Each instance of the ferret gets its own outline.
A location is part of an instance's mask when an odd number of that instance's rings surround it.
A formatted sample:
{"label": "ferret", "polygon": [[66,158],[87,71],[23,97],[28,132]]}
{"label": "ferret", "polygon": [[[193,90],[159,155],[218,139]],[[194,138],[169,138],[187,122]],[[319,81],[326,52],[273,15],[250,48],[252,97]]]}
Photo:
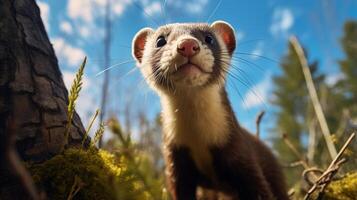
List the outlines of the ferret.
{"label": "ferret", "polygon": [[264,200],[287,200],[288,198],[282,170],[276,158],[266,145],[242,127],[238,123],[231,106],[225,88],[226,79],[233,53],[236,47],[235,32],[231,25],[223,21],[217,21],[211,24],[201,23],[182,23],[168,24],[160,27],[156,30],[145,28],[139,31],[135,36],[132,43],[132,53],[147,83],[156,91],[160,98],[162,109],[163,137],[163,149],[166,165],[165,173],[168,184],[168,189],[174,200],[196,200],[196,191],[198,186],[224,193],[232,199],[251,200],[259,199]]}

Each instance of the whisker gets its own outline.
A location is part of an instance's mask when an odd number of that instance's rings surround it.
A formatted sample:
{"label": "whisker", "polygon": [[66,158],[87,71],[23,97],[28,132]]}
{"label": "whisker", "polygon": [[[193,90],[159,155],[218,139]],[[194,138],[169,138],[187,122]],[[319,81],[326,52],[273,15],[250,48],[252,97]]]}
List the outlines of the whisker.
{"label": "whisker", "polygon": [[121,79],[131,74],[137,70],[139,68],[135,66],[133,68],[128,71],[128,72],[123,75],[118,77],[117,80]]}
{"label": "whisker", "polygon": [[248,88],[250,87],[248,84],[241,79],[235,74],[229,71],[230,70],[223,69],[226,73],[236,80],[240,82],[242,84]]}
{"label": "whisker", "polygon": [[166,4],[167,0],[163,0],[163,4],[162,2],[160,7],[161,13],[164,18],[165,23],[167,23],[166,10],[165,11],[166,7]]}
{"label": "whisker", "polygon": [[257,54],[249,53],[241,52],[237,52],[233,54],[248,55],[253,56],[267,60],[275,63],[280,64],[279,61],[269,58],[268,57]]}
{"label": "whisker", "polygon": [[251,81],[246,77],[250,77],[248,75],[243,69],[239,68],[240,67],[233,64],[231,64],[232,68],[238,71],[239,74],[239,72],[243,74],[243,79],[244,79],[251,85],[253,85]]}
{"label": "whisker", "polygon": [[117,66],[118,66],[129,63],[133,62],[137,62],[136,61],[131,59],[131,60],[124,61],[110,66],[99,72],[95,75],[96,77],[102,74],[106,71],[107,71]]}
{"label": "whisker", "polygon": [[[239,72],[243,73],[243,77],[241,78],[245,81],[247,82],[244,82],[246,87],[252,87],[253,83],[247,78],[248,76],[248,74],[242,69],[241,69],[237,66],[231,63],[230,64],[233,69],[234,69],[238,70],[238,74]],[[239,75],[236,75],[233,71],[229,71],[229,69],[225,69],[225,70],[234,75],[236,76],[234,77],[239,77]],[[227,65],[230,63],[226,63]]]}
{"label": "whisker", "polygon": [[240,61],[245,63],[249,65],[249,66],[253,66],[257,68],[262,72],[265,70],[260,66],[259,65],[248,60],[240,57],[232,57],[232,60],[236,61]]}
{"label": "whisker", "polygon": [[159,24],[158,21],[155,20],[153,16],[149,15],[142,6],[138,3],[136,2],[138,1],[133,0],[135,1],[132,1],[135,6],[141,10],[142,10],[145,15],[149,17],[149,19],[153,22],[158,26],[160,26],[160,22]]}
{"label": "whisker", "polygon": [[242,95],[239,91],[239,90],[235,84],[233,82],[227,81],[228,84],[232,86],[233,86],[233,88],[238,95],[241,99],[244,105],[246,105],[246,103]]}
{"label": "whisker", "polygon": [[260,66],[257,64],[250,61],[246,59],[240,58],[242,57],[238,57],[236,58],[243,62],[251,66],[253,65],[254,66],[260,70],[262,72],[265,70]]}
{"label": "whisker", "polygon": [[[264,107],[266,107],[266,105],[262,98],[254,89],[253,84],[248,80],[250,79],[246,79],[246,81],[249,83],[245,83],[247,82],[241,80],[239,77],[239,76],[225,68],[222,68],[223,72],[224,71],[230,76],[241,83],[242,84],[248,89],[250,88],[253,93],[259,100],[259,101],[263,103]],[[228,65],[229,63],[226,62],[221,60],[220,62],[222,62]],[[237,66],[236,66],[231,63],[230,64],[230,65],[235,66],[237,68],[239,67]]]}
{"label": "whisker", "polygon": [[210,20],[214,15],[216,13],[222,2],[222,0],[220,0],[215,7],[213,11],[206,21],[206,23],[209,23]]}
{"label": "whisker", "polygon": [[238,43],[238,46],[240,46],[248,44],[254,42],[260,41],[264,41],[264,39],[252,39],[250,40],[243,41],[245,40],[241,41],[243,42]]}
{"label": "whisker", "polygon": [[[124,74],[120,76],[116,79],[112,85],[114,86],[123,78],[129,75],[134,72],[139,68],[135,66],[134,67]],[[110,89],[111,90],[114,88]]]}
{"label": "whisker", "polygon": [[252,65],[259,69],[260,71],[264,71],[264,69],[258,65],[245,59],[240,57],[232,56],[230,54],[222,52],[221,54],[225,57],[223,58],[226,58],[230,59],[234,61],[241,61],[249,65],[249,66],[253,66]]}

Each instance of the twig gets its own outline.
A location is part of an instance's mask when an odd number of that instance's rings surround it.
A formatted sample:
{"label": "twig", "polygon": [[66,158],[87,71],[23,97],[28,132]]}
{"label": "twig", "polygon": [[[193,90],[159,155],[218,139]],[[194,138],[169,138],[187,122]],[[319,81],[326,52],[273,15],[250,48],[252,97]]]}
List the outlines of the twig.
{"label": "twig", "polygon": [[79,189],[82,189],[84,185],[83,181],[76,175],[74,181],[73,186],[72,184],[71,190],[67,198],[67,200],[72,200],[76,194],[81,190]]}
{"label": "twig", "polygon": [[19,157],[15,148],[15,138],[16,134],[15,127],[15,123],[12,119],[12,117],[11,116],[8,120],[7,125],[7,137],[4,139],[7,139],[5,151],[6,158],[9,162],[4,162],[9,164],[9,169],[12,169],[17,177],[20,181],[21,185],[28,194],[30,198],[34,200],[38,200],[45,199],[45,197],[44,193],[40,194],[35,186],[34,182],[29,173],[23,165],[21,160]]}
{"label": "twig", "polygon": [[265,113],[265,111],[261,111],[257,116],[256,121],[256,135],[258,139],[260,136],[260,124],[263,117]]}
{"label": "twig", "polygon": [[[314,167],[310,167],[312,168],[306,169],[304,170],[302,174],[303,179],[311,186],[315,184],[314,183],[317,179],[317,175],[315,174],[319,173],[320,177],[323,173],[324,172],[320,169]],[[310,180],[309,175],[311,173],[313,173],[313,175],[315,179],[316,180]]]}
{"label": "twig", "polygon": [[[292,163],[294,164],[290,166],[293,167],[295,167],[300,165],[303,166],[304,170],[303,175],[306,170],[310,170],[313,169],[309,165],[304,157],[297,149],[292,143],[289,139],[286,133],[281,135],[283,136],[282,137],[287,146],[289,147],[294,154],[299,160],[298,162]],[[318,177],[315,173],[314,171],[310,171],[309,173],[313,172],[312,173],[312,179],[313,177],[315,181]],[[309,184],[310,180],[311,179],[305,179]]]}
{"label": "twig", "polygon": [[283,133],[282,136],[282,138],[286,144],[291,150],[294,154],[299,160],[300,164],[305,168],[303,169],[309,169],[310,167],[306,161],[306,160],[302,154],[300,154],[296,147],[295,147],[289,139],[287,134],[285,133]]}
{"label": "twig", "polygon": [[283,167],[288,168],[293,168],[301,166],[303,166],[303,162],[300,160],[298,160],[298,161],[283,165]]}
{"label": "twig", "polygon": [[295,194],[295,189],[292,188],[288,191],[288,195],[289,199],[293,199],[293,197]]}
{"label": "twig", "polygon": [[310,199],[311,193],[312,195],[316,189],[320,188],[317,199],[321,199],[325,189],[332,180],[332,179],[342,165],[342,164],[346,162],[347,160],[341,157],[348,146],[356,135],[357,134],[353,133],[351,135],[345,143],[337,155],[323,174],[319,177],[315,183],[310,189],[306,195],[304,199],[306,200]]}
{"label": "twig", "polygon": [[306,83],[308,91],[312,101],[315,112],[316,115],[318,120],[328,148],[331,158],[332,160],[335,156],[336,158],[337,153],[336,149],[333,143],[331,138],[331,134],[328,126],[320,103],[318,97],[315,86],[314,85],[311,73],[304,52],[297,39],[294,35],[290,38],[290,42],[294,48],[298,56],[302,68]]}

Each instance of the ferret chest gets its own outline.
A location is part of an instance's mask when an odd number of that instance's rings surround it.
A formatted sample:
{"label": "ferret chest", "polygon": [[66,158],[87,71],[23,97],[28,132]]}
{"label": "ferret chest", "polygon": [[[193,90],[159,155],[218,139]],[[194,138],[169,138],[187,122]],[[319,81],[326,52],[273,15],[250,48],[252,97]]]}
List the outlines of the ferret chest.
{"label": "ferret chest", "polygon": [[188,102],[181,104],[171,104],[175,101],[171,100],[167,106],[167,104],[163,106],[163,126],[167,142],[177,146],[182,146],[188,148],[191,156],[196,166],[201,173],[207,176],[212,177],[214,173],[213,172],[212,157],[210,148],[214,146],[222,146],[228,140],[227,115],[219,97],[214,94],[218,94],[218,92],[210,93],[201,97],[195,97],[195,102]]}

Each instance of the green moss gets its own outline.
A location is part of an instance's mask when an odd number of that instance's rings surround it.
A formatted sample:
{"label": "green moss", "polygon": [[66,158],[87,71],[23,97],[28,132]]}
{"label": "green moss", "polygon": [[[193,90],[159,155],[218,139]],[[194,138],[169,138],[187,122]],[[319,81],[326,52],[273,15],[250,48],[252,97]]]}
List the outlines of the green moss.
{"label": "green moss", "polygon": [[140,184],[135,181],[135,177],[132,176],[130,172],[126,167],[125,160],[123,157],[116,157],[106,151],[90,148],[89,150],[77,149],[68,149],[62,154],[58,155],[43,163],[30,165],[29,168],[33,175],[34,180],[39,186],[45,190],[49,199],[67,199],[77,175],[84,184],[75,196],[74,199],[94,199],[98,200],[117,199],[148,199],[147,194],[140,189]]}
{"label": "green moss", "polygon": [[339,180],[333,181],[326,189],[324,197],[325,200],[355,200],[357,197],[357,172],[353,172],[355,173],[350,173],[348,174],[343,178]]}

